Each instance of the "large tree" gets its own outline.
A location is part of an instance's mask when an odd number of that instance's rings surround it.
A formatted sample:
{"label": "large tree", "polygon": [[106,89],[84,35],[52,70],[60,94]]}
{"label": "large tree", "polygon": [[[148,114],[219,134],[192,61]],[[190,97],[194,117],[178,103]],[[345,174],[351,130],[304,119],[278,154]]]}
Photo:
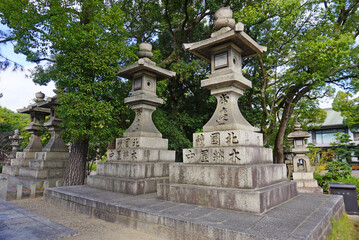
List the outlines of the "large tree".
{"label": "large tree", "polygon": [[327,95],[332,92],[331,84],[343,86],[349,86],[358,81],[358,48],[355,44],[355,39],[359,33],[358,27],[359,23],[358,11],[359,1],[301,1],[297,0],[279,1],[257,1],[251,4],[240,2],[233,2],[234,8],[238,10],[235,14],[237,20],[243,22],[248,33],[261,44],[268,46],[268,53],[246,63],[248,78],[253,80],[255,96],[260,96],[261,120],[260,127],[267,141],[274,133],[274,162],[283,164],[284,158],[283,145],[287,129],[293,115],[302,106],[301,102],[305,99],[314,100]]}
{"label": "large tree", "polygon": [[123,99],[129,90],[126,83],[117,77],[117,73],[120,67],[132,58],[131,49],[126,48],[127,34],[123,27],[123,13],[116,1],[85,0],[81,1],[69,0],[32,1],[14,0],[0,2],[0,17],[2,22],[10,28],[16,52],[25,54],[28,61],[39,63],[46,62],[37,66],[32,76],[35,82],[42,84],[54,81],[58,89],[58,96],[61,105],[56,109],[59,115],[64,121],[65,130],[63,136],[72,143],[69,163],[64,176],[64,183],[68,185],[83,184],[85,177],[85,169],[89,145],[91,141],[104,142],[114,138],[124,129],[128,111],[123,104]]}

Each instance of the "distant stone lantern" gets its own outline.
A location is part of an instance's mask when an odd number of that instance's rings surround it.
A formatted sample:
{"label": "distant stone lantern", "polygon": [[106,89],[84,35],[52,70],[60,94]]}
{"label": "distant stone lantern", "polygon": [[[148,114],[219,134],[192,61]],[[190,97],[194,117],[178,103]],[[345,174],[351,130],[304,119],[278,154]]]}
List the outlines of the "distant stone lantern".
{"label": "distant stone lantern", "polygon": [[12,147],[12,149],[10,153],[9,158],[12,159],[16,157],[16,152],[18,151],[19,143],[20,140],[23,139],[20,135],[19,137],[19,131],[17,128],[14,132],[14,135],[9,137],[10,141],[11,139],[11,144],[10,144]]}
{"label": "distant stone lantern", "polygon": [[305,154],[309,152],[309,150],[306,146],[306,139],[307,139],[311,136],[310,133],[302,131],[300,123],[296,122],[294,125],[294,130],[296,130],[288,135],[288,139],[292,140],[293,142],[294,147],[292,149],[293,155],[294,153],[293,162],[294,172],[302,171],[306,172],[310,172],[311,170],[310,162],[309,158]]}
{"label": "distant stone lantern", "polygon": [[293,145],[292,152],[294,156],[292,161],[293,165],[293,180],[297,182],[298,192],[313,193],[322,193],[323,191],[318,185],[316,180],[314,179],[309,157],[305,155],[310,151],[306,146],[306,139],[310,138],[310,133],[302,131],[300,123],[296,122],[294,125],[294,132],[290,133],[287,138],[293,141]]}

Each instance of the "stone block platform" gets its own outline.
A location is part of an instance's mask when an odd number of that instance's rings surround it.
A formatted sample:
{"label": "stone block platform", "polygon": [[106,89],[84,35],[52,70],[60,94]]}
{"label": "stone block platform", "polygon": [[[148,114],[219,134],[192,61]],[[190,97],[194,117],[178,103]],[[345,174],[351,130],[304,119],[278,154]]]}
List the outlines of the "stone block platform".
{"label": "stone block platform", "polygon": [[9,202],[0,199],[0,240],[46,240],[55,239],[72,236],[77,234],[77,232],[60,224],[53,222],[46,218],[31,212],[13,204]]}
{"label": "stone block platform", "polygon": [[262,214],[254,214],[216,208],[173,202],[157,199],[156,194],[147,194],[138,196],[108,191],[82,186],[72,186],[46,190],[44,197],[47,202],[75,211],[137,229],[164,239],[178,240],[183,239],[189,240],[222,239],[230,240],[239,239],[254,240],[267,239],[290,240],[299,240],[309,239],[313,240],[326,239],[331,232],[330,218],[338,219],[344,211],[344,202],[342,196],[317,194],[300,194],[290,200],[283,203]]}

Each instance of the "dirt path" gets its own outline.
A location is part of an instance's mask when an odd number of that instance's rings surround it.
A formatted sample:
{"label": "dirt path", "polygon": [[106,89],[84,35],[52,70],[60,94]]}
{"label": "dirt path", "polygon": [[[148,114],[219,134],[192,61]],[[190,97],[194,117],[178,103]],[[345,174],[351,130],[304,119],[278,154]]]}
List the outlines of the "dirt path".
{"label": "dirt path", "polygon": [[145,233],[116,224],[108,222],[79,213],[69,211],[46,202],[41,198],[34,199],[30,199],[16,200],[11,202],[14,204],[48,218],[53,221],[73,229],[80,233],[79,235],[62,239],[75,240],[99,240],[97,239],[106,240],[159,240],[159,239]]}

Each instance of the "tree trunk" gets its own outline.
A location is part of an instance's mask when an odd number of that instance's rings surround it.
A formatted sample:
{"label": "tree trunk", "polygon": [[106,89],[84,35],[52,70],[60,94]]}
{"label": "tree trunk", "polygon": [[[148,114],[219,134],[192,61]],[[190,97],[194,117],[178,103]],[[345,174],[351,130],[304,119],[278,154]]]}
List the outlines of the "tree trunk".
{"label": "tree trunk", "polygon": [[285,163],[284,162],[284,154],[283,143],[287,126],[294,109],[294,105],[290,103],[286,104],[285,104],[277,135],[276,136],[273,152],[273,162],[277,164]]}
{"label": "tree trunk", "polygon": [[89,144],[88,140],[84,140],[86,141],[79,141],[72,144],[68,164],[65,171],[64,176],[64,184],[65,186],[76,185],[83,185],[86,175],[86,161],[88,152]]}

